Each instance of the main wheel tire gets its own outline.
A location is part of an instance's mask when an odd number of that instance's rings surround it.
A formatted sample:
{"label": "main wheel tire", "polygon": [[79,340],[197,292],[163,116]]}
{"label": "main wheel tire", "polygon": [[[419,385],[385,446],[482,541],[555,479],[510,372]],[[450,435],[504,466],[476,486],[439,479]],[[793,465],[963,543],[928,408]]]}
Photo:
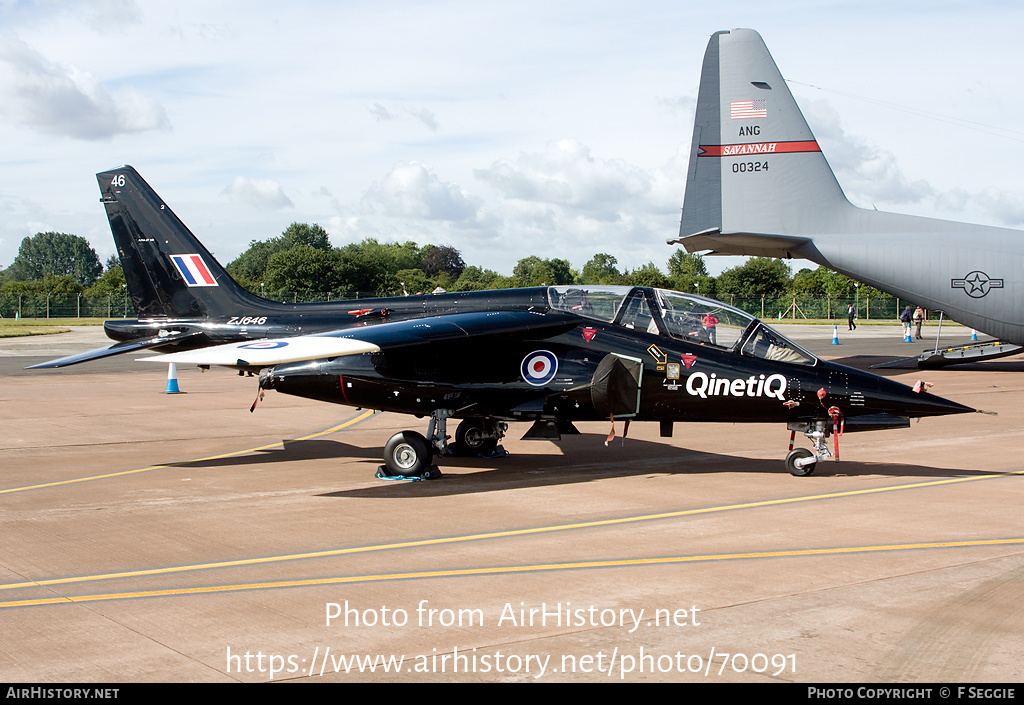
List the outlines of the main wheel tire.
{"label": "main wheel tire", "polygon": [[426,439],[420,434],[412,431],[403,431],[393,436],[386,444],[384,450],[384,463],[393,474],[408,476],[419,476],[431,468],[432,454],[430,446]]}
{"label": "main wheel tire", "polygon": [[466,419],[461,422],[456,430],[455,445],[458,456],[475,456],[481,454],[488,454],[494,451],[497,446],[498,440],[494,435],[489,423],[483,419]]}
{"label": "main wheel tire", "polygon": [[811,451],[805,448],[796,448],[788,453],[785,463],[788,471],[795,476],[807,476],[813,473],[816,466],[816,460],[798,467],[795,461],[815,456]]}

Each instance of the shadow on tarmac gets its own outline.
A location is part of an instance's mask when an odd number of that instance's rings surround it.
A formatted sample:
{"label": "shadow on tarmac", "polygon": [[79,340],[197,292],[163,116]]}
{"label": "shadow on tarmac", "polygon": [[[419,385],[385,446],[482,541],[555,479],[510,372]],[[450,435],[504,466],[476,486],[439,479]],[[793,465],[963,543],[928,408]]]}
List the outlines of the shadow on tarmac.
{"label": "shadow on tarmac", "polygon": [[[617,438],[606,448],[603,434],[585,434],[567,437],[558,444],[561,454],[514,454],[504,458],[448,457],[441,459],[442,477],[428,481],[379,481],[373,486],[325,493],[319,496],[342,498],[392,498],[449,496],[580,483],[613,478],[638,478],[668,475],[706,475],[722,473],[756,473],[789,476],[783,464],[785,446],[780,442],[779,458],[750,458],[678,448],[674,446],[631,438]],[[362,447],[334,440],[316,439],[299,441],[284,441],[283,447],[257,451],[247,455],[163,464],[162,467],[219,468],[277,465],[305,460],[358,459],[367,461],[356,466],[370,481],[380,463],[380,449]],[[820,462],[813,476],[879,476],[912,479],[967,477],[999,474],[958,468],[936,468],[897,463],[868,463],[844,460],[840,463]],[[791,478],[794,491],[801,487],[802,478]],[[351,480],[352,473],[346,471],[346,479]]]}

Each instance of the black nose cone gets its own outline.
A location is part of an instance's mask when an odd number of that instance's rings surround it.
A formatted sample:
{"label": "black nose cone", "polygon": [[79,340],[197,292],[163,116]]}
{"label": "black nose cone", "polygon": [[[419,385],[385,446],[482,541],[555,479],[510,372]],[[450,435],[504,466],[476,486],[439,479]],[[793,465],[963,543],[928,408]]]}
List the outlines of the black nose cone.
{"label": "black nose cone", "polygon": [[977,412],[973,408],[928,392],[928,385],[918,381],[913,387],[890,380],[884,380],[879,386],[879,394],[881,403],[889,407],[889,412],[910,418]]}

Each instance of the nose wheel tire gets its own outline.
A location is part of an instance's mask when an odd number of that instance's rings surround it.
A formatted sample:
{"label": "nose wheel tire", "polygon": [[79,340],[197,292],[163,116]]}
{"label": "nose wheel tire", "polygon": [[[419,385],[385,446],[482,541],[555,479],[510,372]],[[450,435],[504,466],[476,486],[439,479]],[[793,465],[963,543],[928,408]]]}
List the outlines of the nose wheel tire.
{"label": "nose wheel tire", "polygon": [[817,462],[814,458],[814,454],[809,450],[805,448],[796,448],[788,453],[785,461],[787,470],[794,476],[807,476],[813,473]]}

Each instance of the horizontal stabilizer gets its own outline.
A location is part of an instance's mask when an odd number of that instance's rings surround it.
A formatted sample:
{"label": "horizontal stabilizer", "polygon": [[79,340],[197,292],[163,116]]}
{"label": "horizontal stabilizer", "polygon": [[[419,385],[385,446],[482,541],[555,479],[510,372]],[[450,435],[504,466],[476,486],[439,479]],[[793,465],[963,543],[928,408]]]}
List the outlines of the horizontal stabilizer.
{"label": "horizontal stabilizer", "polygon": [[704,232],[669,240],[668,244],[680,244],[689,252],[705,252],[712,255],[747,255],[782,258],[810,258],[805,250],[812,241],[809,237],[779,235],[723,234],[716,230],[712,232]]}
{"label": "horizontal stabilizer", "polygon": [[140,340],[121,342],[110,346],[72,355],[31,366],[25,369],[58,368],[129,352],[174,344],[204,335],[201,330],[188,333],[156,337]]}

